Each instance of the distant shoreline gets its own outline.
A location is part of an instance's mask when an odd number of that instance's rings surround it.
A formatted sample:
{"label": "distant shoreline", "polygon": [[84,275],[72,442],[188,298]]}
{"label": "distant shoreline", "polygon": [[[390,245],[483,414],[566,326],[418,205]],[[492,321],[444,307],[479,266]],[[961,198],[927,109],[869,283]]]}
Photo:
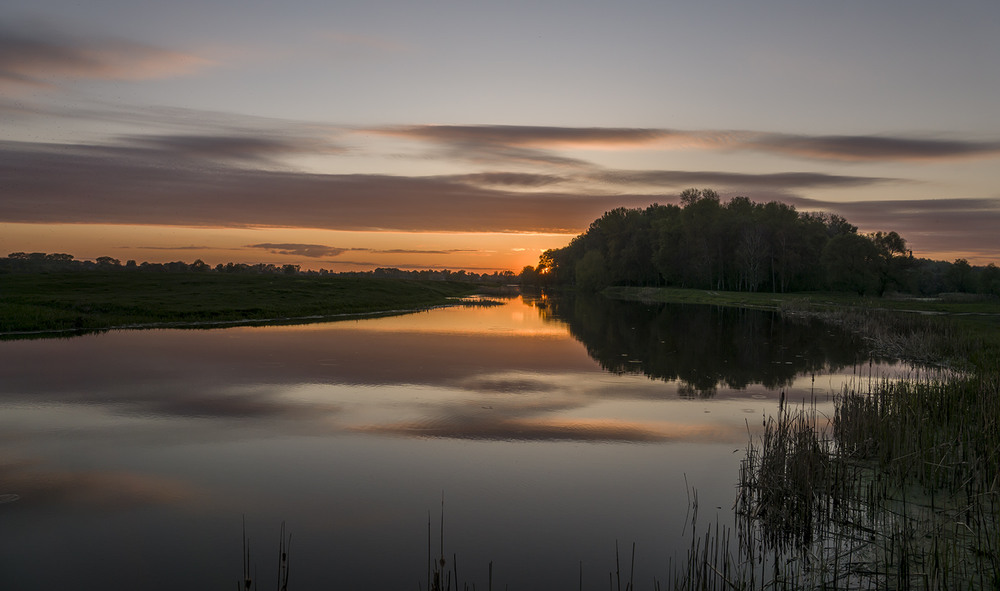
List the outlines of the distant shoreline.
{"label": "distant shoreline", "polygon": [[117,330],[137,330],[161,328],[205,328],[229,326],[296,324],[408,313],[452,304],[454,298],[474,293],[477,285],[447,281],[309,276],[206,274],[202,273],[155,274],[94,271],[88,272],[0,274],[0,339],[49,338]]}

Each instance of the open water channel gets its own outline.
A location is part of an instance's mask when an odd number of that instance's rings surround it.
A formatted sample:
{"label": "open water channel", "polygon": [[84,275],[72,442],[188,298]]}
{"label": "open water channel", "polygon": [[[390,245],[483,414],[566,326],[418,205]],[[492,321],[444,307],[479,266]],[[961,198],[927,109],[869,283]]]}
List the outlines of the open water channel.
{"label": "open water channel", "polygon": [[646,589],[666,577],[670,560],[682,559],[691,541],[690,503],[696,491],[701,529],[711,522],[731,523],[740,461],[747,443],[784,394],[790,403],[814,400],[822,412],[846,383],[892,370],[869,360],[849,336],[817,323],[783,321],[773,313],[702,306],[645,305],[595,298],[549,299],[521,296],[492,307],[451,307],[398,316],[305,325],[192,330],[116,331],[70,338],[0,341],[0,590],[119,589],[167,590],[232,589],[243,577],[243,520],[258,588],[275,589],[280,524],[291,533],[289,588],[296,591],[359,589],[427,590],[428,536],[435,560],[439,554],[443,495],[445,568],[465,584],[486,590],[492,561],[494,589],[579,589],[605,589],[616,567],[616,543],[625,581],[635,545],[635,588]]}

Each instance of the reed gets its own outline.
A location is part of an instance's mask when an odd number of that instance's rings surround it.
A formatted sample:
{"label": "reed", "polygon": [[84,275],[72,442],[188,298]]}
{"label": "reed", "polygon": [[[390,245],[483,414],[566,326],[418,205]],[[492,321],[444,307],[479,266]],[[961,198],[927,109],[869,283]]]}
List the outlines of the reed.
{"label": "reed", "polygon": [[739,492],[736,503],[736,539],[725,529],[692,534],[692,545],[683,568],[671,572],[671,589],[1000,589],[1000,387],[996,373],[986,376],[952,376],[944,380],[887,380],[847,388],[837,399],[833,418],[820,415],[813,404],[794,411],[782,407],[766,424],[763,433],[749,443],[740,470]]}
{"label": "reed", "polygon": [[[242,538],[243,545],[242,554],[242,577],[237,583],[238,591],[257,591],[257,579],[256,564],[252,559],[250,539],[246,532],[246,521],[244,515],[242,527],[243,531]],[[288,591],[288,585],[290,574],[289,554],[290,550],[291,534],[286,531],[285,523],[281,522],[279,535],[277,576],[277,591]]]}
{"label": "reed", "polygon": [[870,354],[876,357],[898,359],[924,364],[964,366],[971,357],[972,352],[981,347],[982,343],[964,337],[951,317],[915,312],[905,312],[872,305],[833,306],[797,301],[785,301],[780,306],[781,314],[788,318],[814,318],[842,328],[856,335],[866,344]]}

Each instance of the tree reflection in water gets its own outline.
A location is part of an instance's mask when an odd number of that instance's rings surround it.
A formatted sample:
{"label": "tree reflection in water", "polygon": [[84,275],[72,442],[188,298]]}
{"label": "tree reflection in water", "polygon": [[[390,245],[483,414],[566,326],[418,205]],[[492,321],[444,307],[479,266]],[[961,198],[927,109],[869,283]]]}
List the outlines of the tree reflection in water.
{"label": "tree reflection in water", "polygon": [[597,295],[567,293],[537,301],[536,309],[543,318],[566,323],[571,334],[585,346],[590,356],[606,370],[616,374],[644,374],[653,379],[680,382],[682,395],[693,397],[713,397],[718,387],[744,389],[755,383],[774,390],[790,385],[796,376],[845,367],[868,359],[868,355],[857,338],[839,329],[815,320],[784,317],[772,311],[705,305],[648,303],[614,300]]}

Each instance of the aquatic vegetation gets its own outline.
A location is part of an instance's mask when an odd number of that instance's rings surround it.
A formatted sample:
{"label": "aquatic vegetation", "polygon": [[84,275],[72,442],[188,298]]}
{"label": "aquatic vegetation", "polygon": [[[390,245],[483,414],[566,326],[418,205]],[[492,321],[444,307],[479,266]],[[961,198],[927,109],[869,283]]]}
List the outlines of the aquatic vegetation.
{"label": "aquatic vegetation", "polygon": [[[841,327],[862,338],[873,355],[927,363],[954,370],[895,380],[877,379],[851,385],[836,398],[833,416],[821,415],[812,404],[794,411],[782,404],[777,415],[766,419],[762,435],[749,441],[740,469],[735,531],[717,527],[693,538],[686,560],[670,570],[669,589],[939,589],[1000,588],[1000,372],[996,305],[977,301],[845,301],[825,295],[771,296],[771,301],[758,300],[748,305],[775,306],[787,317],[815,318]],[[679,297],[707,297],[674,290],[648,290],[617,295],[672,301]],[[749,302],[711,291],[715,304],[745,306]]]}
{"label": "aquatic vegetation", "polygon": [[880,381],[865,387],[851,386],[838,397],[834,417],[824,417],[808,406],[792,411],[783,406],[776,417],[768,418],[763,435],[749,443],[740,471],[736,535],[726,529],[693,541],[685,568],[670,580],[674,589],[983,589],[1000,587],[1000,383],[994,375],[983,377],[955,377],[940,381]]}
{"label": "aquatic vegetation", "polygon": [[[288,591],[288,584],[290,573],[290,564],[289,557],[291,538],[291,534],[286,532],[285,522],[280,525],[278,552],[277,583],[277,591]],[[246,532],[246,522],[244,517],[243,524],[242,577],[238,584],[238,589],[245,591],[257,591],[257,576],[256,565],[253,561],[251,551],[250,540]]]}

